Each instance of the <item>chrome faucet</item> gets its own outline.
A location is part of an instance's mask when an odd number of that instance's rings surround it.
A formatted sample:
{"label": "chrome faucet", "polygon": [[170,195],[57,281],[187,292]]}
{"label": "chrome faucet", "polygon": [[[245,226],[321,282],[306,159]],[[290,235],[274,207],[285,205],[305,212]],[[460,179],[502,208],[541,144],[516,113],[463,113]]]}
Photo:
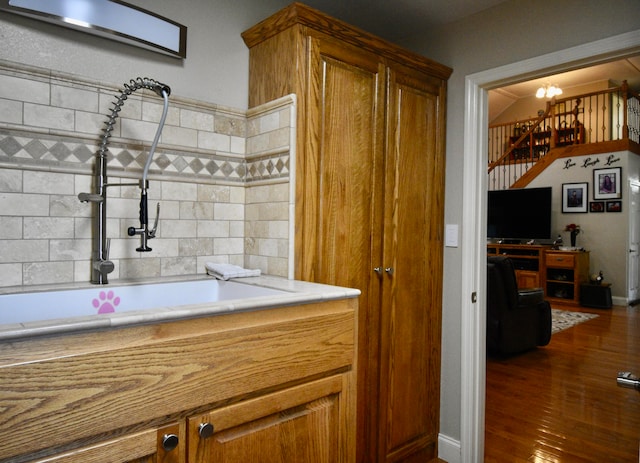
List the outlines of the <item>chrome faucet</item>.
{"label": "chrome faucet", "polygon": [[[148,221],[147,192],[149,185],[147,178],[149,168],[165,122],[168,110],[168,98],[171,92],[170,87],[152,79],[139,77],[124,85],[124,89],[111,110],[96,157],[96,163],[94,180],[96,193],[80,193],[77,198],[82,202],[89,202],[96,205],[97,210],[94,214],[93,229],[92,268],[91,282],[97,284],[108,284],[108,274],[114,270],[114,263],[109,260],[110,240],[107,236],[107,188],[111,186],[124,186],[135,185],[141,188],[140,210],[140,227],[129,227],[128,236],[140,235],[141,245],[136,250],[140,252],[148,252],[152,250],[148,245],[148,240],[155,237],[160,209],[158,202],[154,227],[149,230]],[[108,183],[107,170],[107,146],[117,118],[122,107],[129,95],[143,87],[153,91],[164,100],[163,113],[147,158],[141,180],[135,183],[120,183],[112,184]]]}

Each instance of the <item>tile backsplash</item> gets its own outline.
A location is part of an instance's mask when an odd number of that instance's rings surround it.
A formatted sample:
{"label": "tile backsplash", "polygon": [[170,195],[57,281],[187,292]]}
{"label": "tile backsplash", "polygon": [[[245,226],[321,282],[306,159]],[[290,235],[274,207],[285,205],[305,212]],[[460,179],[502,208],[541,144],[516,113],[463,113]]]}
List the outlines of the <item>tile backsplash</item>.
{"label": "tile backsplash", "polygon": [[[139,239],[127,236],[127,227],[139,225],[139,189],[138,184],[162,111],[162,100],[146,89],[129,96],[120,113],[109,144],[108,177],[108,207],[107,234],[111,238],[110,257],[116,267],[109,280],[203,273],[206,261],[227,262],[260,270],[271,275],[292,276],[291,263],[293,198],[290,179],[295,143],[295,98],[291,96],[245,111],[171,96],[168,116],[148,174],[150,223],[156,218],[156,203],[161,204],[157,237],[149,242],[153,252],[138,253]],[[91,273],[92,221],[95,205],[78,201],[79,192],[92,192],[95,155],[108,114],[122,87],[0,60],[0,287],[89,281]]]}

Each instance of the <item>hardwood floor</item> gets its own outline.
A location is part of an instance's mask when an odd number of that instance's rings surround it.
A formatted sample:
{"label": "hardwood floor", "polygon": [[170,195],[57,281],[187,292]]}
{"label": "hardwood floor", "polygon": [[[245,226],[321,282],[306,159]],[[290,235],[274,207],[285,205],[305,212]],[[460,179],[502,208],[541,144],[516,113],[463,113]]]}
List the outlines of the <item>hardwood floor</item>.
{"label": "hardwood floor", "polygon": [[614,306],[611,310],[606,310],[553,306],[562,309],[598,313],[598,317],[553,335],[549,345],[508,359],[487,359],[487,383],[485,433],[485,463],[554,462],[568,463],[579,462],[638,462],[640,438],[640,391],[618,387],[615,379],[619,371],[629,371],[640,376],[640,306],[630,307]]}

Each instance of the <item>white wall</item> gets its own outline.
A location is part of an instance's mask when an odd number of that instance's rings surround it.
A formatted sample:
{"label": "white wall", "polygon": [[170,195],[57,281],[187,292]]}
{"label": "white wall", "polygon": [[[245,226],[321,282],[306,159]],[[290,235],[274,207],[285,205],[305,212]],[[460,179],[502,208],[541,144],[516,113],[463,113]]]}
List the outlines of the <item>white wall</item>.
{"label": "white wall", "polygon": [[143,0],[130,0],[129,2],[187,26],[187,58],[182,60],[32,19],[2,12],[0,16],[0,59],[66,72],[93,79],[118,84],[139,76],[154,78],[170,85],[175,95],[246,110],[248,99],[248,51],[241,37],[242,32],[287,4],[287,0],[192,0],[184,1],[158,0],[151,2]]}
{"label": "white wall", "polygon": [[[465,76],[531,58],[637,29],[640,15],[640,3],[636,0],[615,0],[604,3],[599,0],[568,0],[560,2],[552,0],[511,0],[459,22],[434,30],[426,31],[425,35],[406,40],[403,45],[453,68],[453,74],[449,81],[447,116],[447,160],[445,222],[465,225],[462,215],[464,186],[460,182],[463,165],[463,149]],[[471,295],[461,294],[461,282],[457,276],[461,274],[461,248],[445,248],[445,279],[443,317],[443,352],[441,412],[441,433],[455,440],[460,438],[461,391],[460,386],[461,352],[461,300]],[[548,74],[553,74],[556,70],[550,69]],[[555,12],[550,19],[549,11]]]}
{"label": "white wall", "polygon": [[[626,175],[629,171],[629,157],[634,158],[638,156],[629,152],[616,152],[583,157],[557,159],[527,186],[531,188],[548,186],[552,186],[552,236],[561,235],[565,244],[569,245],[569,233],[564,231],[566,225],[572,223],[579,224],[582,230],[577,239],[577,246],[583,247],[590,252],[590,273],[603,272],[606,282],[612,283],[612,294],[618,301],[627,299],[626,257],[627,253],[629,209],[629,196],[626,191],[628,183]],[[594,189],[592,170],[620,166],[622,174],[622,213],[562,213],[562,183],[588,183],[588,202],[593,201]],[[609,166],[606,165],[609,155],[618,160]],[[587,157],[592,164],[584,167]]]}

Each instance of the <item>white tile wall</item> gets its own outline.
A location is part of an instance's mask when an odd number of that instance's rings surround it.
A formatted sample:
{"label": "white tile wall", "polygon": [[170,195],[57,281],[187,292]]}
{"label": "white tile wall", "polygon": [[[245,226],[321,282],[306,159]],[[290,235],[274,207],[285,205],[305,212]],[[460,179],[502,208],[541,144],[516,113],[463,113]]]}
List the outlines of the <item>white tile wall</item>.
{"label": "white tile wall", "polygon": [[25,76],[13,75],[2,75],[0,78],[0,98],[5,98],[9,100],[27,103],[33,103],[45,105],[49,104],[50,98],[50,91],[51,85],[46,82],[38,81],[37,77],[32,79]]}
{"label": "white tile wall", "polygon": [[[155,219],[157,201],[161,208],[157,237],[149,242],[153,252],[138,253],[139,238],[126,235],[128,226],[138,226],[139,190],[138,186],[110,186],[108,190],[108,235],[111,239],[111,257],[116,267],[109,280],[203,273],[206,261],[227,262],[260,269],[267,274],[287,276],[289,271],[290,225],[289,165],[294,99],[286,99],[244,112],[171,96],[170,110],[149,177],[150,222]],[[92,173],[102,128],[119,89],[81,79],[58,78],[48,70],[39,71],[0,61],[0,287],[89,281],[94,205],[77,200],[78,193],[91,191]],[[111,136],[108,183],[130,183],[139,178],[163,108],[157,98],[147,91],[128,96]]]}
{"label": "white tile wall", "polygon": [[253,267],[266,268],[267,273],[287,275],[289,262],[288,248],[289,240],[289,184],[284,184],[248,187],[247,193],[245,231],[246,237],[245,244],[249,265]]}

